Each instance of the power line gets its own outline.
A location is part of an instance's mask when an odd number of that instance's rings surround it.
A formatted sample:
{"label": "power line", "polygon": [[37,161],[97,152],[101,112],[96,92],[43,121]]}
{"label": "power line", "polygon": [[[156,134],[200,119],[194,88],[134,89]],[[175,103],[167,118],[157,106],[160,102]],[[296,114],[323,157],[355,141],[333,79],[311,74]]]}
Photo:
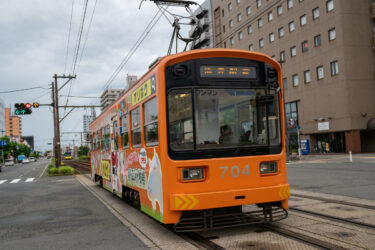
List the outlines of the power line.
{"label": "power line", "polygon": [[68,56],[70,40],[71,28],[72,24],[72,20],[74,9],[74,0],[72,0],[71,12],[70,19],[69,30],[68,35],[68,39],[67,43],[65,59],[64,74],[66,73],[66,69]]}
{"label": "power line", "polygon": [[4,94],[18,92],[30,90],[35,89],[49,89],[44,87],[38,86],[36,87],[34,87],[22,89],[15,90],[5,91],[0,92],[0,94]]}
{"label": "power line", "polygon": [[133,46],[129,51],[125,57],[118,66],[107,81],[103,88],[102,87],[101,92],[108,88],[112,82],[113,82],[120,72],[124,67],[141,44],[153,28],[158,22],[163,15],[163,14],[165,10],[161,11],[160,8],[158,11],[146,27],[137,40]]}
{"label": "power line", "polygon": [[70,96],[66,95],[59,95],[63,97],[76,98],[88,98],[97,99],[101,97],[84,96],[74,96],[68,95]]}

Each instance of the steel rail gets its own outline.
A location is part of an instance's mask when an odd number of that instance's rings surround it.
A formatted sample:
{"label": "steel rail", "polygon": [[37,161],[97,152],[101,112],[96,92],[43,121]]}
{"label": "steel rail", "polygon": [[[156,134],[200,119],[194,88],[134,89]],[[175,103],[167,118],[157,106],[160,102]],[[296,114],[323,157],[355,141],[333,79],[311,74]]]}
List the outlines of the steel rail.
{"label": "steel rail", "polygon": [[308,244],[309,245],[325,249],[335,250],[344,249],[348,249],[319,239],[296,232],[286,229],[278,227],[274,225],[261,224],[258,226],[263,227],[263,228],[272,232],[275,232],[286,237],[298,240]]}
{"label": "steel rail", "polygon": [[324,202],[334,203],[351,206],[355,207],[359,207],[368,209],[375,210],[375,206],[363,204],[359,204],[351,202],[336,200],[331,199],[327,198],[317,197],[307,195],[299,194],[292,194],[291,197],[296,196],[294,197],[298,197],[305,198],[315,200],[326,201]]}
{"label": "steel rail", "polygon": [[306,210],[294,207],[289,207],[289,211],[290,210],[302,213],[319,217],[324,218],[335,221],[358,226],[370,228],[370,229],[375,230],[375,225],[357,221],[355,221],[347,219],[329,215],[311,211]]}

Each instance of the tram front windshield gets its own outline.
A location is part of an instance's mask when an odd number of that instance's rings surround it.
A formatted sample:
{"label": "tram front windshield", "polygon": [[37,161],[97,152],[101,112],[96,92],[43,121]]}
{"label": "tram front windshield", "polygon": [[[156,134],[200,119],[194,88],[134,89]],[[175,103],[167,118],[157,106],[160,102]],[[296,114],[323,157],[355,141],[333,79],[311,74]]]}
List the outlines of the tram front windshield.
{"label": "tram front windshield", "polygon": [[278,94],[274,90],[267,94],[265,89],[176,89],[169,92],[168,97],[168,102],[169,138],[170,148],[174,151],[199,150],[224,148],[270,146],[281,145],[279,102]]}

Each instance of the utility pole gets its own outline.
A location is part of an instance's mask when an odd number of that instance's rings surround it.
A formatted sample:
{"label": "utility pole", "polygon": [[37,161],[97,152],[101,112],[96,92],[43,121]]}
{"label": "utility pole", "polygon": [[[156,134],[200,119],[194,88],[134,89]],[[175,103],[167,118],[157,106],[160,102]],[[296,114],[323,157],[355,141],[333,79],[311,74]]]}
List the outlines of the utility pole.
{"label": "utility pole", "polygon": [[[70,76],[72,75],[67,76],[63,75],[64,76],[59,76],[56,74],[53,76],[54,80],[53,86],[54,98],[53,104],[54,109],[55,125],[54,123],[55,129],[55,136],[54,145],[56,149],[56,154],[55,158],[56,162],[56,167],[62,166],[61,165],[61,154],[60,133],[60,125],[59,112],[58,95],[58,91],[63,87],[71,80],[77,77],[75,76]],[[65,83],[64,83],[62,87],[58,88],[57,78],[65,79],[69,80]]]}
{"label": "utility pole", "polygon": [[52,97],[53,115],[54,130],[53,147],[53,153],[55,161],[55,167],[57,166],[56,161],[57,163],[57,155],[56,140],[57,136],[56,129],[56,117],[55,98],[55,86],[53,81],[52,84]]}

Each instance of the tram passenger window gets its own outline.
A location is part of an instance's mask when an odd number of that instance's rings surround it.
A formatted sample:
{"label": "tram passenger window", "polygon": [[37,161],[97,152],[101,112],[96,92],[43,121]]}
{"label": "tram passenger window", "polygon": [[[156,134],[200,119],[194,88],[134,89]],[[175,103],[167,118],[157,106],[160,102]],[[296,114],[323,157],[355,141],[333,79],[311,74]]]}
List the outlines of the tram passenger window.
{"label": "tram passenger window", "polygon": [[159,144],[158,143],[158,115],[157,100],[158,99],[154,98],[144,104],[144,133],[146,145],[150,146]]}
{"label": "tram passenger window", "polygon": [[103,128],[101,128],[101,136],[100,145],[100,149],[103,150],[105,149],[105,129]]}
{"label": "tram passenger window", "polygon": [[108,124],[105,128],[105,138],[104,136],[105,142],[105,150],[110,150],[110,129]]}
{"label": "tram passenger window", "polygon": [[132,123],[131,132],[132,146],[135,147],[140,147],[141,145],[141,130],[140,113],[140,109],[139,107],[131,111],[131,121]]}
{"label": "tram passenger window", "polygon": [[194,146],[193,131],[192,101],[191,90],[180,90],[172,90],[168,95],[168,103],[169,123],[168,127],[169,133],[170,147],[174,150],[178,151],[189,150],[193,150]]}
{"label": "tram passenger window", "polygon": [[128,148],[129,144],[129,133],[128,128],[129,130],[128,123],[128,117],[129,116],[125,115],[121,117],[121,128],[122,126],[121,133],[121,143],[123,148]]}
{"label": "tram passenger window", "polygon": [[[114,121],[113,124],[113,135],[114,149],[117,150],[118,150],[119,145],[118,144],[119,141],[118,136],[118,131],[117,120]],[[115,119],[116,119],[116,117],[114,118]]]}

